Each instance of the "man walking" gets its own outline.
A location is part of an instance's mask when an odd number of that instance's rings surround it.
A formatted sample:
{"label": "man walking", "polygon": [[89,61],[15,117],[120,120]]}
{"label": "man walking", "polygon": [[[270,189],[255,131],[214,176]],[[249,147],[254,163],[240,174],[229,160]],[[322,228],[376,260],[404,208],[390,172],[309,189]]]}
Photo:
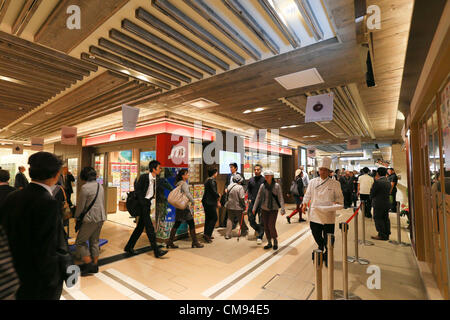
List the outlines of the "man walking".
{"label": "man walking", "polygon": [[[254,167],[254,177],[251,178],[248,183],[248,219],[251,227],[258,233],[257,238],[257,245],[261,245],[264,234],[264,226],[263,221],[261,215],[261,207],[255,208],[255,214],[253,214],[253,209],[256,198],[261,185],[264,183],[265,179],[262,173],[262,166],[257,163]],[[256,218],[257,214],[258,215],[260,223],[257,225]]]}
{"label": "man walking", "polygon": [[160,162],[154,160],[149,163],[149,174],[144,174],[139,177],[135,190],[140,206],[140,213],[138,222],[136,227],[124,249],[127,252],[131,254],[135,254],[134,247],[137,241],[145,228],[147,236],[149,240],[155,256],[157,258],[164,256],[167,252],[166,250],[162,250],[157,244],[156,240],[156,236],[150,215],[151,207],[151,200],[156,198],[156,192],[158,180],[157,177],[161,171]]}
{"label": "man walking", "polygon": [[28,164],[30,165],[29,172],[32,181],[27,188],[9,194],[0,210],[6,215],[5,227],[15,268],[20,280],[20,286],[17,293],[17,300],[59,300],[63,289],[63,282],[67,277],[66,268],[73,263],[69,252],[62,221],[61,205],[52,195],[52,188],[58,180],[62,163],[55,155],[47,152],[38,152],[29,157]]}
{"label": "man walking", "polygon": [[372,218],[371,209],[370,191],[374,182],[374,178],[369,175],[370,171],[370,169],[366,167],[365,166],[362,170],[363,174],[359,176],[358,181],[358,194],[360,197],[361,202],[364,202],[365,217],[370,218]]}
{"label": "man walking", "polygon": [[24,174],[25,170],[25,168],[24,166],[20,166],[18,167],[19,171],[15,177],[15,182],[14,186],[15,188],[20,190],[25,188],[27,187],[29,183],[28,180]]}
{"label": "man walking", "polygon": [[370,194],[371,199],[374,210],[374,218],[375,226],[378,234],[377,236],[373,236],[370,238],[377,240],[389,240],[390,231],[389,208],[390,208],[389,195],[391,189],[391,185],[386,176],[387,170],[383,167],[378,168],[374,183],[373,183]]}
{"label": "man walking", "polygon": [[[310,200],[311,204],[308,215],[310,223],[310,227],[314,238],[320,250],[326,249],[327,236],[328,232],[334,234],[335,226],[336,211],[324,211],[318,207],[329,206],[333,206],[334,204],[338,204],[342,205],[343,201],[343,196],[339,182],[329,177],[331,164],[331,157],[323,157],[321,166],[319,168],[319,177],[312,179],[310,182],[303,200],[302,208],[302,212],[306,213],[307,205]],[[327,252],[325,252],[323,258],[326,265],[327,265]]]}
{"label": "man walking", "polygon": [[353,180],[350,175],[350,171],[346,170],[344,175],[341,176],[339,181],[340,181],[342,191],[344,199],[344,209],[351,207],[352,203],[352,195],[354,186],[353,184]]}
{"label": "man walking", "polygon": [[68,204],[71,208],[73,205],[71,199],[71,195],[73,194],[73,190],[72,183],[75,182],[75,179],[71,172],[68,171],[68,167],[65,165],[62,169],[62,175],[61,173],[60,183],[62,187],[63,187],[66,194]]}
{"label": "man walking", "polygon": [[390,194],[391,198],[391,211],[393,212],[397,212],[397,205],[396,198],[397,190],[398,178],[393,168],[389,168],[388,171],[389,177],[388,175],[388,180],[391,184]]}

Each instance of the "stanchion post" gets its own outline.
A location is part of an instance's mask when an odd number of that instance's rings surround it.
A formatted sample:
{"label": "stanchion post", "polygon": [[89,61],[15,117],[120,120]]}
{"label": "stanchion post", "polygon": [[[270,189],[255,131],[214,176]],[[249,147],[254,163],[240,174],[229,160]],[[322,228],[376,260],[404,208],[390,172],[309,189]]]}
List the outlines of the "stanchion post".
{"label": "stanchion post", "polygon": [[354,221],[355,237],[354,244],[355,256],[353,257],[347,257],[347,261],[351,263],[356,262],[357,262],[362,265],[366,265],[370,263],[369,262],[368,260],[359,258],[359,252],[358,247],[359,243],[358,236],[358,215],[357,213],[354,217]]}
{"label": "stanchion post", "polygon": [[323,251],[321,250],[317,249],[312,253],[314,254],[315,274],[315,282],[316,300],[321,300],[323,299],[322,290],[322,276],[323,256]]}
{"label": "stanchion post", "polygon": [[334,300],[334,241],[335,239],[334,234],[329,233],[328,235],[327,233],[327,247],[328,279],[328,300]]}

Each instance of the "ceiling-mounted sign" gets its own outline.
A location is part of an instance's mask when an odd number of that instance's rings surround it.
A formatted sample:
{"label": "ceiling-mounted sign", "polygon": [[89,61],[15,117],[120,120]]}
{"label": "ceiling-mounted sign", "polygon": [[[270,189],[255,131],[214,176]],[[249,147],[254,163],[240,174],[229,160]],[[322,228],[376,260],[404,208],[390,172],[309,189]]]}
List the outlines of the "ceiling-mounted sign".
{"label": "ceiling-mounted sign", "polygon": [[12,154],[23,154],[23,144],[13,144],[12,147]]}
{"label": "ceiling-mounted sign", "polygon": [[77,145],[77,128],[75,127],[62,127],[61,132],[61,144],[66,145]]}
{"label": "ceiling-mounted sign", "polygon": [[331,93],[313,96],[309,96],[307,100],[305,123],[312,122],[330,121],[333,120],[333,107],[334,93]]}
{"label": "ceiling-mounted sign", "polygon": [[32,137],[31,140],[31,150],[36,151],[43,151],[44,147],[44,138]]}
{"label": "ceiling-mounted sign", "polygon": [[307,151],[307,157],[311,158],[315,158],[316,156],[316,148],[308,148]]}
{"label": "ceiling-mounted sign", "polygon": [[123,130],[125,131],[132,132],[136,130],[136,125],[138,120],[140,108],[133,107],[126,105],[122,105]]}
{"label": "ceiling-mounted sign", "polygon": [[349,137],[347,143],[347,150],[361,149],[361,137],[357,136],[353,136],[355,137]]}

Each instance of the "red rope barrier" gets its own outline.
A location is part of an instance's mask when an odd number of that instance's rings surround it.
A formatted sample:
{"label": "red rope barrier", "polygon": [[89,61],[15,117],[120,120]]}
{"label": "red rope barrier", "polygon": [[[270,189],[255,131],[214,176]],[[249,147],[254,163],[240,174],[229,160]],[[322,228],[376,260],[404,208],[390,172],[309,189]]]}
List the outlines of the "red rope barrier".
{"label": "red rope barrier", "polygon": [[361,207],[361,203],[360,205],[355,212],[346,222],[348,224],[358,213]]}

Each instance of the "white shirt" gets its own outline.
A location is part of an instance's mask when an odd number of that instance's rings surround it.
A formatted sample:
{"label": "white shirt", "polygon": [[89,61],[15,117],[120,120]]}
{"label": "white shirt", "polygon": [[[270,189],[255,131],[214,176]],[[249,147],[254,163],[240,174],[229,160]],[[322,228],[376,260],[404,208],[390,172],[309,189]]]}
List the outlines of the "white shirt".
{"label": "white shirt", "polygon": [[373,178],[367,174],[364,174],[358,178],[358,182],[360,186],[360,194],[369,195],[370,195],[370,191],[374,182],[374,178]]}
{"label": "white shirt", "polygon": [[150,172],[149,175],[149,186],[147,190],[146,199],[151,199],[154,195],[154,186],[156,179]]}
{"label": "white shirt", "polygon": [[29,182],[32,183],[42,186],[44,188],[53,196],[53,189],[49,186],[45,184],[40,183],[33,181]]}
{"label": "white shirt", "polygon": [[319,177],[310,180],[305,196],[302,202],[306,204],[311,200],[311,205],[308,214],[309,221],[321,224],[335,224],[336,212],[334,211],[330,211],[324,212],[317,208],[319,206],[332,206],[334,203],[343,204],[343,197],[340,182],[330,178],[324,179],[324,180]]}

